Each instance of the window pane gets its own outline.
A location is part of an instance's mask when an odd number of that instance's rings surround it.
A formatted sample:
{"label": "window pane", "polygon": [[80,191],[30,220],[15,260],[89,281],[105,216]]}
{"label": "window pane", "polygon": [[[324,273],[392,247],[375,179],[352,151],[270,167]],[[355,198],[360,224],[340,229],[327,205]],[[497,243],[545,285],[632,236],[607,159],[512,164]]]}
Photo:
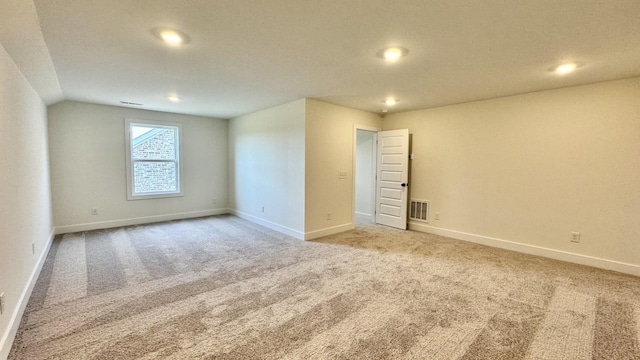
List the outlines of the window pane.
{"label": "window pane", "polygon": [[132,158],[135,160],[139,159],[150,160],[176,160],[176,146],[175,142],[176,136],[176,129],[172,128],[155,128],[144,126],[131,125],[132,147]]}
{"label": "window pane", "polygon": [[178,191],[177,186],[177,182],[176,163],[172,162],[159,162],[146,161],[142,162],[134,162],[134,194],[138,194],[162,192],[174,192]]}
{"label": "window pane", "polygon": [[172,196],[182,196],[180,169],[180,138],[181,124],[160,122],[156,123],[144,120],[125,119],[125,137],[127,141],[127,200],[133,200]]}

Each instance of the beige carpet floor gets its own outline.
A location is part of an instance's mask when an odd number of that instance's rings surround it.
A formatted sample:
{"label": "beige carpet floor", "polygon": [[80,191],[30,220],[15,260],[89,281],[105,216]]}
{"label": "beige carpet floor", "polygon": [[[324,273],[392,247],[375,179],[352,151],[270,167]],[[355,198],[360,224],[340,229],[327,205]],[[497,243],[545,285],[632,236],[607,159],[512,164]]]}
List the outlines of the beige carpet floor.
{"label": "beige carpet floor", "polygon": [[297,240],[229,215],[64,235],[55,239],[22,321],[9,359],[468,359],[640,359],[640,278],[486,247],[427,234],[375,226],[360,226],[355,230],[311,242]]}

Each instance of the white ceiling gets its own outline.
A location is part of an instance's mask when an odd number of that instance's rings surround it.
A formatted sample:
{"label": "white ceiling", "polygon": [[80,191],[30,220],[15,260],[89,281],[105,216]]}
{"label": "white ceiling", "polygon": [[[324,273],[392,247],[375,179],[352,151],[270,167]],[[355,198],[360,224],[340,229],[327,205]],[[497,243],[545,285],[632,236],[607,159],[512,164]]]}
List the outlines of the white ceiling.
{"label": "white ceiling", "polygon": [[[229,118],[306,97],[379,113],[387,96],[396,96],[400,101],[390,112],[412,110],[640,75],[640,1],[636,0],[441,0],[313,0],[198,0],[182,1],[150,0],[34,0],[35,8],[59,85],[66,99],[116,105],[121,101],[142,103],[146,109]],[[169,27],[188,33],[191,43],[178,47],[168,47],[152,35],[151,30],[158,27]],[[405,46],[410,52],[400,62],[389,64],[375,56],[379,49],[394,45]],[[572,74],[561,77],[548,71],[550,67],[568,61],[578,61],[586,65]],[[184,100],[175,105],[165,98],[174,93]],[[12,57],[20,51],[5,46]],[[22,0],[0,0],[5,3],[26,2]],[[34,65],[20,64],[26,72]]]}

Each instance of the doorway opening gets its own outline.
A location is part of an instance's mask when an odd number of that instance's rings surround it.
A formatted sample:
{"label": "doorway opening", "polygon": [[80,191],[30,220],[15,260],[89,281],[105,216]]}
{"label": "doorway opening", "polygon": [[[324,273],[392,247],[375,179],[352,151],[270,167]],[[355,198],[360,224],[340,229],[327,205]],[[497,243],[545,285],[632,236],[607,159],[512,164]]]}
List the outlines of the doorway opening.
{"label": "doorway opening", "polygon": [[370,224],[375,223],[376,195],[376,188],[377,138],[377,130],[356,129],[355,154],[355,189],[354,194],[355,205],[354,224]]}
{"label": "doorway opening", "polygon": [[362,225],[379,224],[401,229],[407,229],[409,183],[410,135],[408,129],[401,129],[382,131],[376,128],[355,126],[354,131],[354,155],[353,172],[354,176],[353,189],[353,225]]}

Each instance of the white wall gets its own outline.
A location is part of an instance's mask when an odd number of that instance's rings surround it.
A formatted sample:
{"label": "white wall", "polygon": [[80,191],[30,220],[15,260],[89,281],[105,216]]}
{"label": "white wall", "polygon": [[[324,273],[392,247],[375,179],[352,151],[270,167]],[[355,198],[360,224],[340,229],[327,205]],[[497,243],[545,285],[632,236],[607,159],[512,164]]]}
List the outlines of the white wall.
{"label": "white wall", "polygon": [[299,238],[304,237],[305,151],[305,100],[303,99],[229,120],[229,180],[230,206],[236,214],[277,230]]}
{"label": "white wall", "polygon": [[[49,107],[49,136],[54,222],[58,232],[74,231],[195,216],[227,212],[227,120],[209,118],[69,101]],[[182,124],[182,175],[181,179],[184,196],[178,197],[127,201],[125,163],[125,118],[176,122]],[[91,215],[91,208],[98,208],[98,216]],[[212,204],[212,198],[216,198],[216,205]]]}
{"label": "white wall", "polygon": [[[412,197],[432,201],[430,225],[411,224],[413,228],[559,258],[640,274],[640,78],[628,79],[418,111],[389,115],[384,121],[384,130],[408,128],[413,135]],[[571,232],[581,232],[581,243],[570,243]],[[440,221],[433,219],[434,212],[440,212]],[[505,240],[520,244],[510,244],[499,240]]]}
{"label": "white wall", "polygon": [[[355,130],[356,126],[374,127],[378,128],[382,126],[382,119],[376,114],[309,99],[306,102],[306,158],[305,231],[305,238],[310,239],[353,228],[354,214],[354,172]],[[339,179],[339,172],[347,172],[346,179]],[[331,219],[327,218],[327,213],[331,213]]]}
{"label": "white wall", "polygon": [[[0,47],[0,292],[5,294],[6,304],[5,311],[0,317],[0,359],[6,359],[22,315],[52,236],[51,206],[49,184],[49,167],[47,147],[47,121],[46,106],[1,45]],[[35,246],[35,255],[32,251],[32,242]]]}
{"label": "white wall", "polygon": [[355,212],[363,215],[372,216],[375,208],[375,174],[374,172],[376,164],[376,146],[375,141],[376,133],[364,130],[358,130],[356,136],[356,173],[355,180],[356,184],[355,189]]}

